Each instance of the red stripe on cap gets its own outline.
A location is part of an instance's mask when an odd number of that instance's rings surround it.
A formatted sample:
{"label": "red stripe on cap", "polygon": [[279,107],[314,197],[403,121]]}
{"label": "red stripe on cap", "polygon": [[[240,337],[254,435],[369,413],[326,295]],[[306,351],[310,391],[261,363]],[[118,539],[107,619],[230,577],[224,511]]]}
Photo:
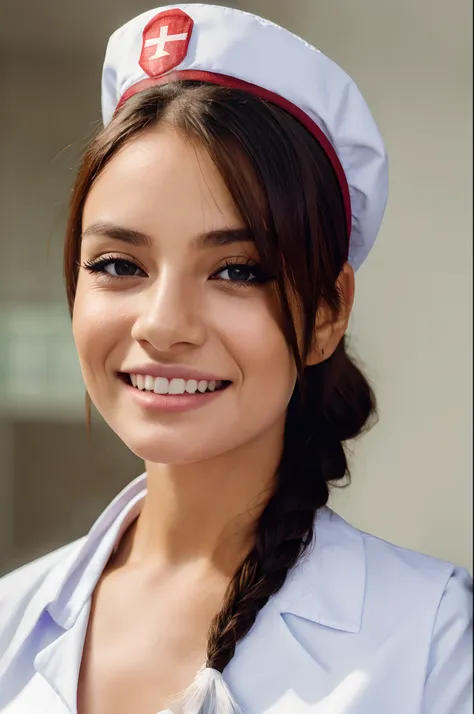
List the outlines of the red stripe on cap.
{"label": "red stripe on cap", "polygon": [[343,197],[348,233],[350,238],[352,225],[351,202],[348,183],[344,170],[333,146],[319,126],[300,108],[281,96],[269,90],[245,81],[226,75],[199,70],[176,70],[160,77],[145,79],[131,86],[122,96],[117,106],[116,111],[129,99],[136,94],[155,86],[167,84],[176,80],[190,80],[201,81],[236,89],[244,90],[282,108],[296,118],[317,140],[325,152],[330,161],[338,179]]}

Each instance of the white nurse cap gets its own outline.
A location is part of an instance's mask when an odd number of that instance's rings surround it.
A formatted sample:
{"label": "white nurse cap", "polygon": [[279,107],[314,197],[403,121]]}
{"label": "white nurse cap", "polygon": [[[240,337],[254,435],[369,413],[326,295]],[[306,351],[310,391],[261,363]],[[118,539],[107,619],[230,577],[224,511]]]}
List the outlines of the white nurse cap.
{"label": "white nurse cap", "polygon": [[318,50],[300,38],[275,24],[249,13],[225,7],[200,4],[171,5],[146,12],[131,20],[113,34],[108,43],[102,78],[102,112],[105,126],[110,122],[116,109],[132,95],[149,87],[178,79],[193,79],[246,90],[280,106],[293,115],[317,138],[329,157],[338,177],[344,199],[350,235],[349,261],[356,270],[363,263],[375,240],[383,218],[388,192],[388,166],[384,144],[368,107],[354,82],[342,69]]}

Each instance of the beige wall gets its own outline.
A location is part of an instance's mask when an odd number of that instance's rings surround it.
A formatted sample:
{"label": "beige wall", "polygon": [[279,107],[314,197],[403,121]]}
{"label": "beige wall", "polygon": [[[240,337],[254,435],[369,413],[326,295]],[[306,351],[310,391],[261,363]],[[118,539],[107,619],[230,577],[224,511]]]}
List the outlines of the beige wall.
{"label": "beige wall", "polygon": [[[352,342],[376,388],[380,405],[380,424],[354,448],[352,487],[334,495],[333,506],[356,525],[403,545],[472,567],[471,365],[472,141],[471,135],[470,4],[465,0],[445,4],[436,0],[292,0],[240,0],[240,6],[284,23],[320,47],[352,75],[369,101],[387,143],[391,162],[391,194],[388,212],[376,249],[359,274],[357,302],[351,328]],[[61,235],[70,182],[77,154],[98,118],[101,51],[108,31],[116,26],[112,8],[120,7],[120,22],[134,14],[137,2],[102,0],[99,21],[94,23],[95,2],[84,0],[82,20],[92,23],[88,43],[94,43],[94,52],[81,50],[81,38],[77,36],[71,56],[54,45],[54,26],[48,51],[36,55],[32,43],[15,53],[14,41],[0,60],[2,90],[0,120],[0,240],[4,270],[0,282],[0,307],[12,302],[56,303],[64,299],[61,278]],[[140,465],[108,431],[99,429],[92,445],[85,439],[82,420],[75,415],[65,424],[62,416],[33,419],[0,417],[0,569],[83,533],[117,487],[140,471]],[[65,4],[44,0],[45,5],[58,5],[53,14],[59,26]],[[51,518],[58,507],[65,516],[52,530]],[[69,23],[68,38],[75,26]]]}

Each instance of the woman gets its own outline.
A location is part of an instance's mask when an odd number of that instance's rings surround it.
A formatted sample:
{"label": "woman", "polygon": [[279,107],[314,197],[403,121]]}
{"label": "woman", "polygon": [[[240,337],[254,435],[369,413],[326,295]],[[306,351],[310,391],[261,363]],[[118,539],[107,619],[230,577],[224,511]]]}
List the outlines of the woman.
{"label": "woman", "polygon": [[375,412],[374,397],[364,376],[346,353],[344,339],[354,297],[354,271],[366,257],[378,231],[386,200],[386,156],[376,126],[355,85],[336,65],[294,35],[253,15],[221,7],[186,5],[147,12],[121,28],[110,40],[103,75],[104,128],[87,150],[73,191],[65,248],[65,272],[74,336],[88,393],[106,421],[132,451],[145,460],[146,471],[112,502],[85,538],[20,569],[0,582],[0,710],[9,714],[78,712],[82,714],[232,714],[240,710],[248,714],[466,714],[471,709],[470,576],[460,568],[389,544],[356,530],[327,508],[329,484],[349,474],[343,444],[367,428]]}

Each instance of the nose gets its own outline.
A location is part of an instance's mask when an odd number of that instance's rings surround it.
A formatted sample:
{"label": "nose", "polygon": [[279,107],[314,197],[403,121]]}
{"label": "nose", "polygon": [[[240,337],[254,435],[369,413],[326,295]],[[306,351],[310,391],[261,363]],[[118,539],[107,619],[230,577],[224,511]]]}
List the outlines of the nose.
{"label": "nose", "polygon": [[132,328],[132,338],[138,342],[147,343],[158,352],[162,353],[201,346],[206,340],[205,316],[201,298],[193,289],[182,280],[169,274],[163,273],[154,285],[140,295],[140,301],[138,313]]}

